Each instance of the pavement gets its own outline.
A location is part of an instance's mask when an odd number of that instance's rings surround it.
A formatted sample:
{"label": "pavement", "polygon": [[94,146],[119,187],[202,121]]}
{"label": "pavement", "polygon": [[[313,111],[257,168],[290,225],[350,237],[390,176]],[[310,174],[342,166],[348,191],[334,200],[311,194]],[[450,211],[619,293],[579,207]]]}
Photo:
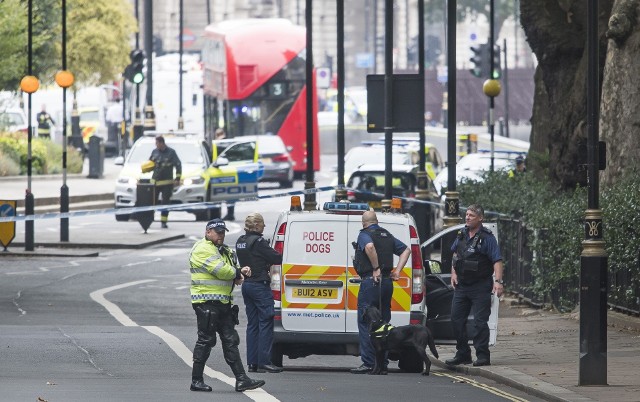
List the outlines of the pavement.
{"label": "pavement", "polygon": [[[562,314],[550,310],[538,309],[520,303],[516,298],[505,296],[501,302],[497,345],[492,348],[492,365],[478,368],[467,365],[455,367],[446,366],[443,361],[454,356],[455,350],[453,346],[437,345],[441,360],[432,359],[434,366],[466,374],[481,376],[524,391],[536,398],[553,401],[640,401],[640,318],[609,311],[607,337],[607,385],[597,386],[579,386],[579,347],[580,335],[578,312]],[[119,222],[125,232],[139,231],[141,236],[123,236],[116,233],[96,236],[96,228],[89,225],[74,228],[70,242],[60,242],[58,231],[38,232],[35,251],[22,251],[24,244],[16,241],[12,243],[9,252],[0,252],[0,256],[55,257],[66,256],[91,258],[98,255],[100,249],[127,248],[142,248],[184,237],[178,225],[172,225],[166,230],[160,230],[155,222],[145,235],[137,222]],[[68,176],[68,182],[71,198],[71,208],[82,209],[102,203],[106,205],[97,208],[106,208],[113,205],[113,190],[120,167],[114,166],[112,160],[106,159],[104,177],[97,179],[86,178],[86,173]],[[60,209],[57,203],[62,176],[33,177],[32,189],[37,203],[39,198],[57,201],[52,205],[42,205],[36,208],[36,213],[54,211]],[[0,178],[0,200],[24,200],[25,177],[15,178]]]}

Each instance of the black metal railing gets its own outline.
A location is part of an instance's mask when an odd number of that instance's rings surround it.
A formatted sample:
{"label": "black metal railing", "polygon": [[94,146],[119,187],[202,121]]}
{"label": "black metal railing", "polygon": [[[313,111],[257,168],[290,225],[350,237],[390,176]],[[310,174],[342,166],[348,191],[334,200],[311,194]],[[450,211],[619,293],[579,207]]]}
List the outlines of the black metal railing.
{"label": "black metal railing", "polygon": [[[507,290],[527,302],[536,306],[551,305],[561,311],[570,311],[579,304],[579,277],[562,281],[551,289],[545,285],[545,276],[553,271],[553,267],[545,266],[544,261],[554,260],[545,257],[545,250],[540,247],[534,247],[536,237],[544,237],[546,233],[545,229],[535,230],[527,227],[523,221],[518,219],[500,218],[498,222],[499,228],[500,246],[505,267],[504,278]],[[640,266],[616,270],[610,269],[609,280],[608,304],[610,308],[632,315],[640,315],[640,284],[634,282],[631,271],[640,269]]]}

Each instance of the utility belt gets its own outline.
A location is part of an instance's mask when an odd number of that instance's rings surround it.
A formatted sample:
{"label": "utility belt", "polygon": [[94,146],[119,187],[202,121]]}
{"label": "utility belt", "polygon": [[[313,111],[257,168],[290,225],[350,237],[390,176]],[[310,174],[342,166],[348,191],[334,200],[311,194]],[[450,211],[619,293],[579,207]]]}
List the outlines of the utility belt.
{"label": "utility belt", "polygon": [[197,304],[192,304],[194,309],[200,308],[201,309],[207,310],[211,307],[207,321],[206,327],[215,326],[217,321],[217,315],[220,314],[226,315],[230,313],[235,325],[239,325],[239,305],[233,305],[230,303],[223,303],[218,300],[207,300],[206,302]]}
{"label": "utility belt", "polygon": [[[360,274],[361,279],[367,279],[373,277],[373,273],[374,272],[370,271],[361,275]],[[389,272],[383,272],[382,271],[381,276],[383,279],[387,279],[391,277],[391,271],[387,271]]]}

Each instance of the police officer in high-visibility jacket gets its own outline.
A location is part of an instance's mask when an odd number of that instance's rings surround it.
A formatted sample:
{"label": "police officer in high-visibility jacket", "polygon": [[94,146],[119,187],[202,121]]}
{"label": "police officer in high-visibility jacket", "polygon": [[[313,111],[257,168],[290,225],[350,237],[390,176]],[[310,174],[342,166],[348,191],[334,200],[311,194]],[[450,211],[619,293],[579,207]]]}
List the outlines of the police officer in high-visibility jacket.
{"label": "police officer in high-visibility jacket", "polygon": [[[171,197],[174,185],[179,187],[182,171],[181,162],[174,149],[170,148],[165,144],[165,140],[163,136],[157,136],[155,140],[156,142],[156,149],[153,150],[149,159],[155,163],[152,177],[152,181],[155,185],[155,189],[156,205],[165,205],[170,204]],[[167,228],[169,210],[161,210],[161,228]],[[174,167],[176,175],[174,179]]]}
{"label": "police officer in high-visibility jacket", "polygon": [[251,277],[251,269],[247,266],[238,269],[234,254],[229,247],[224,244],[225,234],[228,230],[223,220],[218,218],[208,222],[206,226],[205,237],[194,244],[189,257],[191,277],[191,302],[197,318],[198,337],[193,352],[193,361],[191,391],[212,391],[211,387],[204,383],[203,375],[205,365],[212,348],[216,343],[216,333],[220,336],[225,360],[230,367],[236,378],[235,390],[241,392],[261,387],[266,383],[261,380],[253,380],[246,375],[238,348],[239,336],[235,328],[238,323],[238,306],[232,305],[233,300],[232,293],[234,285],[242,283],[244,276]]}

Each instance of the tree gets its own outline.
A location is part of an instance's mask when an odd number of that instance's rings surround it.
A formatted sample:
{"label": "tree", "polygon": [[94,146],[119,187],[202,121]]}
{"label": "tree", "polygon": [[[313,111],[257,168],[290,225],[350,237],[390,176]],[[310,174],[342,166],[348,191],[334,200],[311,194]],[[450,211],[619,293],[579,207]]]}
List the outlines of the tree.
{"label": "tree", "polygon": [[[521,0],[521,22],[531,48],[539,61],[535,75],[535,90],[533,111],[531,121],[532,125],[529,167],[538,172],[548,172],[550,178],[564,189],[586,184],[586,171],[577,165],[584,163],[584,148],[587,136],[586,118],[587,84],[586,78],[588,62],[587,41],[587,2],[571,0]],[[604,29],[611,13],[613,0],[600,0],[599,24],[600,42],[600,69],[604,68],[607,45]],[[628,76],[634,72],[627,66],[619,66],[627,70]],[[619,90],[614,96],[625,97]],[[614,88],[604,88],[606,92]]]}
{"label": "tree", "polygon": [[77,82],[82,85],[94,85],[103,84],[113,80],[121,73],[129,62],[129,53],[131,49],[129,43],[131,34],[135,32],[136,26],[132,8],[127,0],[69,0],[67,7],[68,13],[68,30],[67,45],[68,69],[74,73]]}
{"label": "tree", "polygon": [[[136,26],[132,8],[127,0],[67,0],[67,68],[74,73],[77,86],[103,84],[115,79],[129,62],[130,42],[131,34],[135,32]],[[21,79],[28,72],[27,67],[27,2],[22,0],[0,0],[0,58],[2,65],[0,72],[0,89],[17,90]],[[44,85],[53,83],[55,72],[61,69],[61,11],[60,0],[39,0],[33,2],[33,34],[32,38],[33,54],[33,74],[37,76]]]}
{"label": "tree", "polygon": [[[19,0],[6,0],[0,2],[0,60],[2,60],[2,69],[0,69],[0,89],[14,91],[18,89],[20,80],[28,73],[28,62],[27,53],[28,47],[27,2]],[[59,36],[59,18],[54,17],[59,14],[58,0],[43,0],[33,3],[32,48],[32,73],[41,79],[51,77],[49,81],[53,80],[53,74],[56,69],[56,61],[60,59],[56,55],[55,39]]]}

